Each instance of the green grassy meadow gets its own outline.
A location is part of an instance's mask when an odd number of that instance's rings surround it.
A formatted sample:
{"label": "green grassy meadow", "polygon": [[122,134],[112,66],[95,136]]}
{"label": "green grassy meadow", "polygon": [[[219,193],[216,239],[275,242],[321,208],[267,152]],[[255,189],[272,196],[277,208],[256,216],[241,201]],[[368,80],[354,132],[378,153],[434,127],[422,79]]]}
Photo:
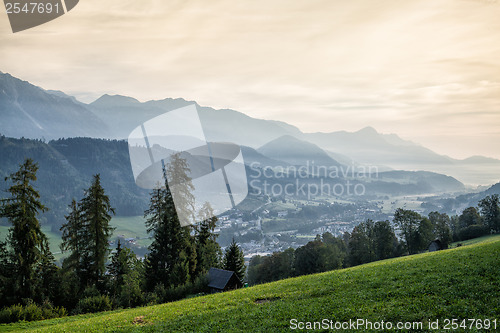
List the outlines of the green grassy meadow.
{"label": "green grassy meadow", "polygon": [[[382,331],[441,332],[479,332],[492,331],[473,327],[444,330],[445,319],[488,319],[497,321],[497,332],[500,328],[500,236],[487,237],[480,242],[453,249],[381,261],[351,268],[284,280],[229,292],[188,299],[167,304],[88,315],[68,317],[37,322],[0,325],[0,332],[28,331],[37,332],[242,332],[291,332],[291,320],[295,318],[299,322],[312,322],[326,320],[336,322],[363,319],[373,322],[391,322],[394,326],[399,322],[422,323],[424,329],[396,330],[386,330]],[[440,325],[438,330],[428,330],[428,324],[438,320]],[[354,332],[365,331],[381,332],[381,330],[357,328]]]}

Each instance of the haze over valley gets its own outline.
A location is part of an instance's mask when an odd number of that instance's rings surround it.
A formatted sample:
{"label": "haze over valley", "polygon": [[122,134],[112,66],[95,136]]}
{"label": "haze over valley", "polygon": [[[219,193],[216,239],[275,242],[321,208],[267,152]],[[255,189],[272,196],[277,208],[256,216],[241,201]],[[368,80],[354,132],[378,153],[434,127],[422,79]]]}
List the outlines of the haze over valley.
{"label": "haze over valley", "polygon": [[498,184],[500,160],[478,156],[460,160],[445,156],[393,134],[383,134],[369,126],[355,132],[339,131],[323,133],[306,133],[286,123],[286,119],[272,120],[255,119],[235,110],[205,107],[180,98],[141,102],[131,97],[116,95],[104,95],[88,105],[60,91],[45,90],[3,72],[0,76],[0,133],[4,136],[0,141],[0,176],[5,177],[16,169],[23,158],[32,157],[40,164],[39,183],[42,196],[51,209],[41,220],[52,229],[55,239],[63,222],[69,198],[79,196],[88,185],[93,174],[100,173],[119,217],[117,236],[124,235],[137,253],[144,254],[149,239],[140,218],[147,207],[148,191],[140,188],[134,182],[126,140],[133,129],[152,118],[191,104],[196,104],[207,142],[232,142],[240,145],[245,165],[250,194],[241,204],[227,212],[215,212],[222,217],[217,228],[221,245],[227,245],[233,236],[239,241],[246,253],[266,253],[304,244],[316,234],[326,231],[339,235],[367,219],[391,220],[395,208],[410,208],[425,214],[437,209],[454,215],[490,194],[499,192]]}

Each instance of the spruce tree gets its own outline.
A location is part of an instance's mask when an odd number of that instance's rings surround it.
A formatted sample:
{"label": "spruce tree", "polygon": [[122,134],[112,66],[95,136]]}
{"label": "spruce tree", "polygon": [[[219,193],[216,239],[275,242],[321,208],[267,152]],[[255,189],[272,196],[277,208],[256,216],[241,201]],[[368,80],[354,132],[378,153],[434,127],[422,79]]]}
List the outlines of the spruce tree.
{"label": "spruce tree", "polygon": [[115,211],[111,206],[109,198],[105,193],[100,182],[100,174],[94,176],[92,184],[81,201],[80,206],[83,223],[87,229],[87,235],[89,242],[87,248],[87,252],[91,258],[89,270],[90,281],[97,283],[103,279],[106,268],[105,266],[109,251],[109,247],[108,242],[114,229],[109,223]]}
{"label": "spruce tree", "polygon": [[69,206],[70,213],[65,216],[67,222],[60,228],[62,235],[62,239],[63,241],[60,246],[62,252],[70,251],[69,256],[64,261],[64,268],[70,270],[74,271],[79,278],[86,274],[88,264],[84,264],[89,262],[88,254],[85,250],[88,244],[86,228],[84,226],[80,208],[75,199],[74,198]]}
{"label": "spruce tree", "polygon": [[115,210],[111,206],[110,201],[100,183],[100,174],[94,176],[92,184],[85,192],[84,198],[77,204],[74,200],[70,206],[70,214],[66,216],[67,223],[62,226],[63,242],[60,249],[72,251],[65,266],[75,271],[79,279],[82,288],[89,286],[95,286],[102,289],[103,285],[106,266],[105,266],[109,251],[108,242],[113,232],[114,228],[110,226],[110,221]]}
{"label": "spruce tree", "polygon": [[19,298],[35,298],[38,293],[37,287],[39,286],[37,271],[38,266],[43,262],[50,262],[53,258],[48,247],[47,239],[41,228],[38,218],[39,214],[48,210],[40,201],[40,196],[31,183],[37,180],[36,173],[38,169],[38,165],[31,159],[26,159],[17,172],[4,179],[9,180],[14,184],[7,190],[11,197],[0,200],[0,218],[6,218],[13,224],[9,231],[8,242],[11,251],[9,256],[14,270],[12,274],[10,287]]}
{"label": "spruce tree", "polygon": [[10,279],[13,274],[13,266],[11,262],[9,253],[7,247],[7,242],[0,242],[0,304],[8,304],[8,298],[13,293],[9,285]]}
{"label": "spruce tree", "polygon": [[219,268],[222,254],[221,249],[217,241],[218,236],[214,231],[218,219],[214,214],[213,209],[207,201],[199,212],[198,217],[201,222],[198,224],[195,237],[196,241],[197,267],[196,265],[196,276],[199,276],[208,272],[211,267]]}
{"label": "spruce tree", "polygon": [[237,277],[242,281],[244,280],[246,267],[245,264],[243,251],[241,249],[237,244],[233,238],[231,244],[226,248],[223,260],[223,269],[235,272]]}
{"label": "spruce tree", "polygon": [[[149,248],[150,251],[146,258],[146,283],[147,289],[152,291],[159,283],[168,288],[182,285],[192,279],[196,268],[196,253],[190,225],[182,227],[177,211],[181,211],[184,216],[192,215],[194,204],[194,198],[190,191],[194,188],[188,175],[189,169],[185,160],[181,158],[179,154],[174,154],[170,162],[164,169],[164,185],[158,187],[151,192],[150,206],[145,212],[147,232],[153,234],[153,241]],[[174,205],[174,196],[169,186],[168,179],[183,180],[175,185],[176,200]]]}
{"label": "spruce tree", "polygon": [[115,303],[125,307],[129,307],[134,305],[138,305],[142,299],[141,284],[141,278],[143,274],[143,266],[141,261],[139,260],[131,249],[121,246],[121,243],[119,239],[116,250],[112,255],[108,268],[110,279],[110,291]]}

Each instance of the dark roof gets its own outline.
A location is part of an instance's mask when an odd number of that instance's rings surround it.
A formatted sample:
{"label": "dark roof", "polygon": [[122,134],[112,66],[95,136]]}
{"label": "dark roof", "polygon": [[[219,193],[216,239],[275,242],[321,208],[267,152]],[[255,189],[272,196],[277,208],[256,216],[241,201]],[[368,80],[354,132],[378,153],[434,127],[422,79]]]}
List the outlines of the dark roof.
{"label": "dark roof", "polygon": [[440,240],[438,239],[436,239],[432,241],[429,243],[429,246],[433,244],[437,244],[440,248],[442,245],[442,244]]}
{"label": "dark roof", "polygon": [[214,268],[210,268],[209,273],[209,287],[212,288],[220,289],[224,289],[230,280],[233,275],[235,275],[234,271],[229,271],[221,269]]}

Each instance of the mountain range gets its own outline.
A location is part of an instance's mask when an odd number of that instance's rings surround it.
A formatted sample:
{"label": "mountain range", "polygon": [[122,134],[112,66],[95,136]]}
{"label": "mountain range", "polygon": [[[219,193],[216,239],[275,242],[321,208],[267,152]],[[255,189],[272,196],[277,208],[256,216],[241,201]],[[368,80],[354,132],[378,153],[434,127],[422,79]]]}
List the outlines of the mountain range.
{"label": "mountain range", "polygon": [[85,137],[115,139],[126,139],[132,130],[146,121],[164,113],[191,104],[196,104],[207,141],[216,141],[233,142],[246,147],[247,153],[259,154],[260,160],[276,165],[281,163],[292,164],[303,164],[310,161],[321,164],[377,167],[380,172],[392,170],[427,171],[453,176],[465,184],[486,185],[497,183],[500,179],[500,160],[477,156],[459,160],[438,154],[422,146],[403,139],[394,134],[382,134],[370,127],[364,128],[356,132],[339,131],[327,133],[304,133],[296,127],[281,121],[266,120],[253,118],[235,110],[225,109],[218,110],[179,98],[141,102],[131,97],[115,95],[104,95],[90,104],[82,103],[61,91],[45,90],[7,74],[0,73],[0,134],[15,138],[31,138],[51,140],[66,137]]}

